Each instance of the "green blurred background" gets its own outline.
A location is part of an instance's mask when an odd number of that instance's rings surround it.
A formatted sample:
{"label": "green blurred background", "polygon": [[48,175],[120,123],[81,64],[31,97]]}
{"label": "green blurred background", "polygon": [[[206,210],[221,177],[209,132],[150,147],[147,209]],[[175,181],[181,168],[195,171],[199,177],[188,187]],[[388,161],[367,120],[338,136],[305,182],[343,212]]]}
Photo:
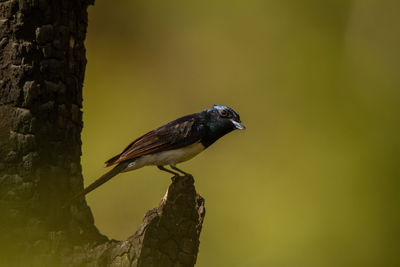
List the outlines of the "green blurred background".
{"label": "green blurred background", "polygon": [[[89,11],[89,26],[86,44],[88,61],[84,91],[83,167],[86,186],[104,173],[103,162],[120,151],[135,138],[152,129],[183,115],[200,111],[214,104],[229,105],[240,114],[247,131],[231,133],[194,159],[179,166],[195,175],[197,191],[206,199],[207,211],[202,233],[197,266],[302,266],[306,267],[335,266],[400,266],[400,72],[400,1],[341,0],[261,1],[98,1]],[[146,211],[158,204],[170,183],[169,176],[152,166],[121,175],[87,196],[100,232],[117,239],[125,239],[137,229]]]}

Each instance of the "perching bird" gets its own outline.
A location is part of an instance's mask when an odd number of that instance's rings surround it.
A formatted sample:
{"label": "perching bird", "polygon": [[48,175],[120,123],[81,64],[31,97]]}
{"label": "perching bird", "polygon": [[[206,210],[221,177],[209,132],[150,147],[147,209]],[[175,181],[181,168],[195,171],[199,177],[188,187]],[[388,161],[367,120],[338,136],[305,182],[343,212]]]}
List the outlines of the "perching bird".
{"label": "perching bird", "polygon": [[186,175],[187,173],[177,168],[176,164],[191,159],[226,134],[236,129],[243,130],[246,128],[241,124],[240,117],[234,110],[226,106],[220,105],[216,105],[206,110],[179,118],[156,129],[138,138],[129,145],[119,154],[105,162],[105,167],[116,165],[113,169],[106,173],[74,197],[71,201],[90,192],[109,180],[116,175],[122,172],[126,172],[150,165],[155,165],[161,170],[168,172],[175,175],[179,175],[178,173],[165,168],[164,165],[169,165],[172,169],[177,171]]}

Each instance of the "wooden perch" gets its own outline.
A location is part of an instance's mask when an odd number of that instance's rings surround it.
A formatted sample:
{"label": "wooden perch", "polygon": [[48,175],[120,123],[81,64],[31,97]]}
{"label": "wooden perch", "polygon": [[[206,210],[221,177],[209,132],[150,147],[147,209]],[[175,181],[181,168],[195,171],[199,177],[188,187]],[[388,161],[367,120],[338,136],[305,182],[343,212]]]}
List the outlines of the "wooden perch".
{"label": "wooden perch", "polygon": [[194,266],[197,256],[199,244],[199,238],[205,213],[204,200],[201,196],[196,193],[194,185],[194,180],[192,176],[175,176],[165,195],[157,207],[147,212],[141,225],[134,235],[130,237],[125,241],[110,241],[92,248],[81,256],[74,259],[74,264],[78,264],[102,266],[158,266],[162,267],[175,266]]}
{"label": "wooden perch", "polygon": [[124,241],[118,241],[112,240],[96,246],[81,250],[81,254],[76,254],[72,257],[61,257],[67,260],[63,263],[67,265],[102,266],[132,266],[137,267],[158,266],[162,267],[175,266],[194,266],[197,256],[199,244],[199,238],[205,213],[204,200],[201,196],[196,193],[194,185],[194,180],[192,176],[173,176],[173,181],[157,208],[147,211],[142,223],[136,233]]}

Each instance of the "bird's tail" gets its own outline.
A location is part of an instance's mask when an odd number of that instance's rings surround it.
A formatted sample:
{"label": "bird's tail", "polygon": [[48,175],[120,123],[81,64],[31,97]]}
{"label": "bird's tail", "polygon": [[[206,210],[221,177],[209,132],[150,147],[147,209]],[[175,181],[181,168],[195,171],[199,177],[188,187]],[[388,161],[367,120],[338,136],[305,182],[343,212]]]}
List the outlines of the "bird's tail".
{"label": "bird's tail", "polygon": [[127,167],[127,163],[123,162],[122,162],[106,173],[84,189],[84,190],[77,194],[68,201],[63,207],[67,207],[80,197],[85,195],[92,191],[106,182],[118,174],[122,171]]}

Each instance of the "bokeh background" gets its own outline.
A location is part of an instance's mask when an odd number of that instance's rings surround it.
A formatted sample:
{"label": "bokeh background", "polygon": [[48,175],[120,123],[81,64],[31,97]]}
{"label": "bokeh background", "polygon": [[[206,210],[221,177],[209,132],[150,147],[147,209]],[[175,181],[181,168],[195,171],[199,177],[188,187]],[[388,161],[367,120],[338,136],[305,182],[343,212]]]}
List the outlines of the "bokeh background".
{"label": "bokeh background", "polygon": [[[196,112],[216,104],[231,105],[240,115],[248,131],[231,133],[194,159],[179,166],[195,175],[197,191],[205,198],[207,211],[202,233],[197,266],[316,266],[400,266],[400,51],[400,2],[381,0],[221,1],[99,1],[89,11],[89,26],[86,44],[88,61],[84,90],[83,168],[86,185],[104,173],[103,162],[118,153],[135,138],[152,129],[183,115]],[[152,166],[121,175],[87,196],[98,226],[102,233],[117,239],[125,239],[137,229],[146,211],[158,204],[170,182],[169,176]]]}

